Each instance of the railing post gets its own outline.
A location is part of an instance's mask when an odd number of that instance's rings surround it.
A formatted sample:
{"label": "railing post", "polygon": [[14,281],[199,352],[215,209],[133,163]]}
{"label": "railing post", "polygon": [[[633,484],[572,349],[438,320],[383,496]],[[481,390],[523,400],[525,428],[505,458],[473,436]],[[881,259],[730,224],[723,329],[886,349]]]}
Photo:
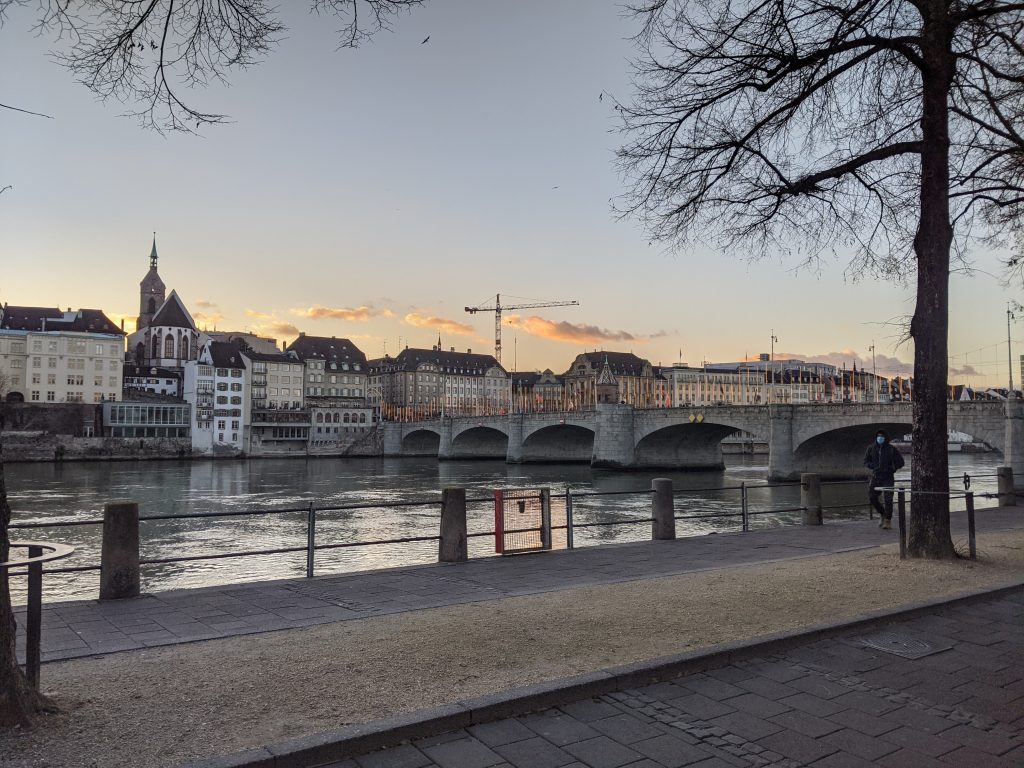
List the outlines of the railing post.
{"label": "railing post", "polygon": [[543,550],[550,550],[552,547],[551,522],[551,504],[550,489],[545,488],[540,490],[541,514],[541,545]]}
{"label": "railing post", "polygon": [[308,506],[307,517],[307,552],[306,577],[311,579],[314,575],[315,537],[316,513],[313,503],[311,501]]}
{"label": "railing post", "polygon": [[676,532],[674,510],[673,483],[671,479],[661,478],[652,479],[652,515],[653,519],[652,528],[652,539],[657,540],[671,540],[676,538]]}
{"label": "railing post", "polygon": [[801,478],[801,495],[802,521],[804,525],[823,525],[822,499],[821,492],[820,475],[815,473],[802,473]]}
{"label": "railing post", "polygon": [[439,562],[462,562],[468,559],[466,504],[466,492],[464,488],[454,488],[450,487],[442,489],[442,505],[440,527]]}
{"label": "railing post", "polygon": [[975,517],[974,495],[973,491],[967,491],[965,495],[966,506],[968,527],[969,554],[970,560],[976,560],[976,540]]}
{"label": "railing post", "polygon": [[1001,466],[996,469],[997,476],[998,506],[1003,507],[1016,506],[1016,499],[1014,485],[1013,469],[1009,466]]}
{"label": "railing post", "polygon": [[100,593],[98,597],[102,600],[137,597],[140,593],[139,544],[139,520],[138,503],[124,501],[108,503],[104,508],[101,555]]}
{"label": "railing post", "polygon": [[566,543],[567,549],[574,549],[574,534],[573,507],[572,496],[568,487],[565,494],[566,498],[565,502],[566,508]]}
{"label": "railing post", "polygon": [[905,489],[901,487],[897,492],[898,519],[899,535],[900,559],[905,561],[907,548],[906,525],[906,502]]}
{"label": "railing post", "polygon": [[741,483],[741,510],[742,532],[749,532],[749,518],[748,495],[748,490],[745,481]]}
{"label": "railing post", "polygon": [[[26,620],[26,676],[33,689],[38,690],[40,681],[41,647],[42,562],[29,563],[28,570],[28,600]],[[28,558],[42,557],[43,553],[42,547],[28,547]]]}

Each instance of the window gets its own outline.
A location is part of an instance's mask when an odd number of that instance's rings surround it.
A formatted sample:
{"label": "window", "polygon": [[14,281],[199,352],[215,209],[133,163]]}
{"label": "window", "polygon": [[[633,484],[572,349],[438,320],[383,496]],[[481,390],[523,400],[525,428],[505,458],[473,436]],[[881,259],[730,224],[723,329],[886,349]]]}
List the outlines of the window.
{"label": "window", "polygon": [[40,392],[36,390],[32,390],[34,391],[31,391],[30,399],[33,401],[39,401],[40,399]]}
{"label": "window", "polygon": [[33,368],[37,368],[41,367],[41,358],[39,357],[33,357],[32,362],[32,366]]}
{"label": "window", "polygon": [[230,387],[231,391],[236,392],[240,392],[242,391],[242,387],[241,383],[232,383]]}
{"label": "window", "polygon": [[47,384],[50,385],[55,385],[56,383],[56,374],[48,374],[47,377]]}
{"label": "window", "polygon": [[109,377],[108,382],[108,386],[111,387],[116,387],[117,385],[117,381],[116,377]]}
{"label": "window", "polygon": [[54,353],[58,352],[58,341],[49,341],[47,346],[49,352]]}
{"label": "window", "polygon": [[102,393],[99,392],[95,393],[94,392],[93,401],[97,403],[102,402]]}
{"label": "window", "polygon": [[233,421],[232,422],[232,429],[236,431],[239,427],[239,421],[235,420]]}
{"label": "window", "polygon": [[189,339],[186,335],[181,342],[181,353],[180,357],[185,360],[189,359]]}
{"label": "window", "polygon": [[12,359],[9,366],[13,369],[22,369],[24,366],[24,361],[20,359]]}
{"label": "window", "polygon": [[217,422],[217,426],[218,430],[224,430],[226,427],[226,421],[224,420],[218,420]]}
{"label": "window", "polygon": [[242,374],[240,370],[234,369],[232,369],[230,374],[232,378],[240,378]]}
{"label": "window", "polygon": [[111,360],[108,365],[108,370],[113,371],[117,370],[118,368],[119,363],[117,361]]}
{"label": "window", "polygon": [[42,341],[37,339],[32,341],[32,352],[42,352]]}
{"label": "window", "polygon": [[159,358],[159,337],[154,334],[152,338],[152,342],[151,347],[152,350],[151,355],[152,358]]}
{"label": "window", "polygon": [[109,355],[114,356],[118,354],[118,347],[115,345],[110,345],[109,350]]}
{"label": "window", "polygon": [[39,384],[40,382],[40,374],[36,373],[32,375],[32,384]]}
{"label": "window", "polygon": [[94,382],[93,386],[96,387],[102,387],[103,377],[101,376],[98,376],[94,377]]}
{"label": "window", "polygon": [[164,358],[174,358],[174,337],[170,334],[166,334],[164,341]]}

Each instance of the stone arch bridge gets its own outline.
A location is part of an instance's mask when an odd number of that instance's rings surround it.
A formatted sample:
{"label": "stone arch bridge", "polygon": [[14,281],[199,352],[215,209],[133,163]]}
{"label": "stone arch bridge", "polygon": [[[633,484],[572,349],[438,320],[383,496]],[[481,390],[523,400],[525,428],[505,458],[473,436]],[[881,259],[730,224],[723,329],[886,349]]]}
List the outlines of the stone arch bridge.
{"label": "stone arch bridge", "polygon": [[[912,413],[910,403],[789,405],[700,407],[640,410],[627,405],[599,405],[593,411],[448,418],[424,421],[384,423],[384,453],[388,456],[435,456],[439,459],[501,458],[510,463],[585,462],[597,468],[626,469],[723,469],[722,440],[743,431],[769,443],[769,480],[797,480],[801,472],[817,472],[828,478],[862,477],[862,455],[879,428],[896,437],[911,432]],[[1006,464],[1013,467],[1015,476],[1024,478],[1024,401],[950,403],[947,425],[1002,453]]]}

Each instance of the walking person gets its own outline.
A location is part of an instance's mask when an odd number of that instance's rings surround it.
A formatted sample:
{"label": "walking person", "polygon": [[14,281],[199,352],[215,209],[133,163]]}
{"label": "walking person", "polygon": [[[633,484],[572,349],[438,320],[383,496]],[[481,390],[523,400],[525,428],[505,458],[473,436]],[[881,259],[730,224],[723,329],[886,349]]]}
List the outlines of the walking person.
{"label": "walking person", "polygon": [[894,476],[905,464],[903,457],[899,450],[888,442],[885,430],[878,430],[874,443],[869,446],[863,461],[865,467],[871,471],[869,491],[869,503],[881,516],[880,527],[884,529],[890,529],[893,510],[893,491],[878,492],[876,487],[892,487],[894,483]]}

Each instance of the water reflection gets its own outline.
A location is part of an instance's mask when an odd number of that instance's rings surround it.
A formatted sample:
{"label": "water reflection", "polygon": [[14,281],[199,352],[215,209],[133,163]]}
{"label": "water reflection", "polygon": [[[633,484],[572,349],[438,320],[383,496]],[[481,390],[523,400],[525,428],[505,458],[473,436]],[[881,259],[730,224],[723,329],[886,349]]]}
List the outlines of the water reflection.
{"label": "water reflection", "polygon": [[[277,459],[204,462],[130,462],[6,465],[8,492],[16,523],[100,518],[104,503],[120,498],[138,501],[141,514],[196,514],[233,510],[296,510],[284,514],[206,519],[144,521],[141,525],[142,557],[157,558],[256,549],[306,546],[306,505],[373,504],[369,509],[318,511],[317,543],[336,543],[437,535],[440,506],[390,507],[395,501],[436,500],[444,486],[466,487],[468,497],[485,499],[468,505],[469,532],[493,531],[492,490],[497,487],[550,487],[555,521],[564,520],[565,489],[576,492],[647,491],[653,477],[671,477],[677,490],[677,514],[722,515],[739,511],[739,484],[764,485],[767,456],[736,456],[723,472],[629,472],[592,471],[587,465],[510,465],[500,461],[460,461],[440,463],[433,459]],[[149,565],[144,568],[144,589],[159,590],[305,575],[305,553]],[[432,562],[436,560],[436,541],[317,551],[317,574]],[[650,517],[649,495],[573,498],[574,519],[578,524]],[[72,544],[77,550],[68,565],[99,563],[100,525],[14,532],[16,538],[38,537]],[[97,573],[49,574],[45,580],[46,599],[92,598],[99,592]],[[577,528],[575,546],[649,539],[650,523]],[[825,507],[857,506],[828,513],[830,517],[864,517],[867,511],[865,483],[825,486]],[[799,505],[799,488],[792,486],[748,489],[751,513]],[[993,473],[1001,458],[996,454],[951,454],[951,475]],[[739,517],[708,517],[678,522],[680,536],[740,529]],[[799,511],[780,515],[753,515],[751,527],[774,526],[798,522]],[[471,557],[494,554],[494,540],[490,536],[469,538]],[[975,478],[973,490],[995,490],[995,477]],[[14,601],[23,602],[24,579],[13,581]],[[555,546],[564,545],[564,532],[555,535]]]}

